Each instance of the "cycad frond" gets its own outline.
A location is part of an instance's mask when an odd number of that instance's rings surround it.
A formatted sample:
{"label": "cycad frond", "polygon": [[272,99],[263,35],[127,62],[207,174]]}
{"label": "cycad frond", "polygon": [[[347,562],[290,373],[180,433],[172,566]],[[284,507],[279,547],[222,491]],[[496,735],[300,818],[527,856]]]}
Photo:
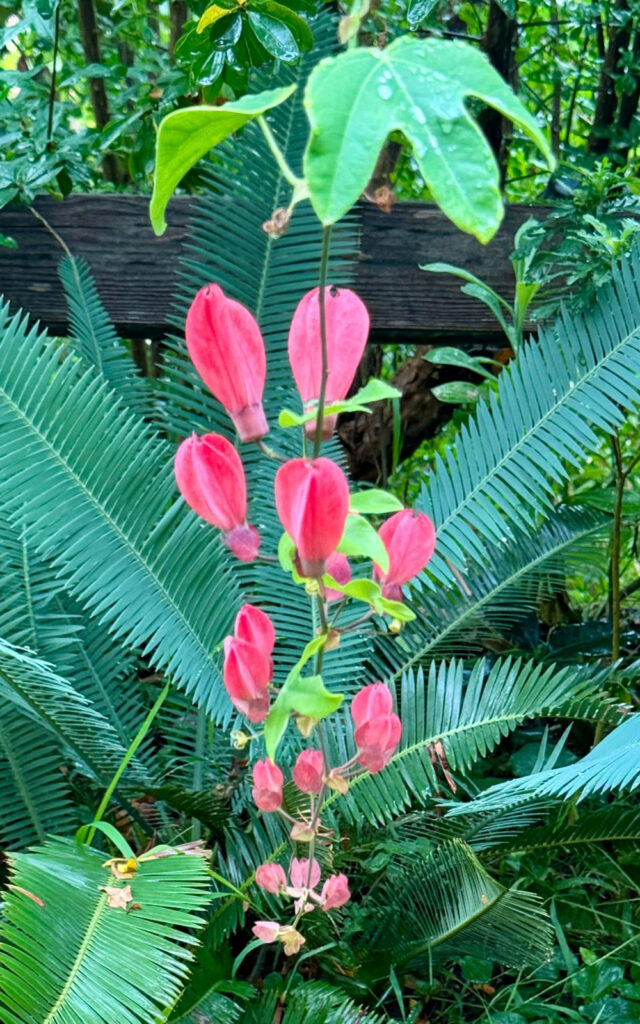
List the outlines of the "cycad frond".
{"label": "cycad frond", "polygon": [[572,764],[564,767],[536,773],[493,786],[472,802],[455,809],[452,814],[490,810],[514,801],[533,799],[568,798],[577,794],[579,801],[591,795],[623,790],[636,790],[640,782],[640,714],[633,714],[619,725],[584,757]]}
{"label": "cycad frond", "polygon": [[51,743],[51,736],[41,724],[3,700],[0,709],[0,844],[9,850],[22,848],[37,840],[42,842],[51,832],[68,833],[78,823],[77,814],[70,800],[69,788],[62,771],[63,759],[57,746]]}
{"label": "cycad frond", "polygon": [[429,567],[436,579],[451,581],[452,575],[446,559],[461,567],[468,561],[485,563],[491,549],[516,528],[530,530],[539,514],[548,512],[554,485],[567,477],[566,462],[577,467],[598,444],[593,426],[612,434],[624,420],[624,412],[637,404],[640,395],[640,254],[638,250],[616,267],[611,283],[600,290],[597,301],[587,316],[564,313],[553,327],[543,328],[536,342],[529,342],[499,378],[497,388],[463,428],[444,460],[440,458],[417,503],[432,517],[438,529],[437,552]]}
{"label": "cycad frond", "polygon": [[[207,866],[201,857],[178,855],[140,861],[138,870],[127,885],[117,882],[104,862],[104,854],[69,840],[55,839],[29,853],[10,856],[12,878],[0,932],[0,1015],[5,1024],[58,1024],[91,1020],[97,1024],[151,1024],[175,1001],[188,968],[195,930],[201,923],[200,913],[209,901]],[[127,909],[114,905],[113,889],[120,891]]]}
{"label": "cycad frond", "polygon": [[[400,745],[387,767],[378,774],[363,773],[352,781],[347,796],[340,799],[339,813],[355,823],[364,817],[372,823],[387,821],[402,813],[413,803],[423,804],[439,786],[430,755],[443,759],[452,773],[465,773],[476,760],[489,754],[501,740],[527,719],[549,715],[577,715],[605,713],[605,704],[599,697],[601,680],[578,666],[561,667],[514,659],[497,660],[489,670],[484,659],[475,663],[469,675],[461,661],[432,663],[426,678],[422,671],[407,673],[403,678],[400,693],[400,711],[403,727]],[[355,753],[350,740],[351,729],[344,723],[331,730],[330,741],[334,749],[333,763],[345,761]]]}
{"label": "cycad frond", "polygon": [[24,318],[9,316],[7,305],[0,308],[0,466],[3,483],[1,497],[43,557],[52,559],[55,570],[65,570],[68,587],[99,621],[107,624],[115,638],[152,656],[155,665],[169,672],[211,712],[228,715],[229,704],[219,685],[219,670],[213,650],[227,631],[239,601],[226,554],[212,530],[200,523],[181,501],[171,504],[175,491],[168,447],[122,406],[108,386],[76,360],[60,359],[59,349],[34,330],[28,332]]}
{"label": "cycad frond", "polygon": [[507,853],[521,853],[550,850],[565,849],[569,851],[578,847],[611,842],[631,842],[640,843],[640,811],[632,808],[622,810],[618,807],[606,807],[583,815],[573,824],[552,824],[523,830],[517,836],[508,838],[500,844],[496,844],[496,853],[501,856]]}
{"label": "cycad frond", "polygon": [[492,878],[469,847],[459,840],[452,840],[435,848],[429,856],[414,861],[410,868],[392,874],[376,895],[374,908],[368,908],[372,918],[372,930],[364,938],[374,957],[385,957],[394,963],[405,964],[434,953],[443,957],[463,954],[477,955],[514,967],[538,965],[550,957],[552,950],[552,928],[538,897],[530,893],[506,889]]}
{"label": "cycad frond", "polygon": [[65,293],[69,315],[69,335],[78,353],[88,365],[94,366],[129,407],[143,413],[149,394],[144,378],[138,375],[130,354],[122,343],[101,300],[91,269],[85,260],[68,254],[60,262],[58,271]]}

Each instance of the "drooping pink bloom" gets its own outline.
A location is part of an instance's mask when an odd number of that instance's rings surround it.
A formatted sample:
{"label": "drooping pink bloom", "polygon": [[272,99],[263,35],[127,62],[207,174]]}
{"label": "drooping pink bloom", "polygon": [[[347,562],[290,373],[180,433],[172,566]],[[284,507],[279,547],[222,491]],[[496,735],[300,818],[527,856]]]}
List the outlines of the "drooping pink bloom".
{"label": "drooping pink bloom", "polygon": [[315,889],[319,882],[321,877],[321,869],[319,863],[314,859],[311,865],[311,873],[309,877],[309,860],[306,858],[299,859],[294,857],[291,861],[289,869],[289,875],[292,887],[296,890]]}
{"label": "drooping pink bloom", "polygon": [[394,600],[402,600],[402,586],[423,570],[433,555],[436,542],[436,533],[434,525],[424,513],[410,509],[403,509],[393,515],[383,523],[378,532],[389,555],[389,568],[385,574],[378,565],[374,565],[374,578],[382,583],[382,593],[384,597]]}
{"label": "drooping pink bloom", "polygon": [[[324,291],[328,373],[325,397],[326,405],[345,399],[348,393],[364,351],[369,331],[369,316],[363,302],[352,290],[326,287]],[[322,357],[320,315],[320,288],[315,288],[304,296],[298,305],[291,323],[288,342],[289,358],[295,380],[305,411],[317,404],[322,383]],[[322,436],[324,440],[331,438],[337,418],[336,414],[323,417]],[[315,420],[304,425],[307,436],[314,437],[316,432]]]}
{"label": "drooping pink bloom", "polygon": [[[335,551],[328,559],[326,572],[339,584],[345,585],[351,581],[351,568],[346,555]],[[325,588],[325,597],[328,602],[341,600],[345,597],[341,592],[330,588]]]}
{"label": "drooping pink bloom", "polygon": [[224,657],[223,678],[225,687],[235,707],[252,722],[259,722],[266,718],[269,708],[269,697],[267,688],[272,676],[272,662],[270,657],[253,644],[227,636],[224,641]]}
{"label": "drooping pink bloom", "polygon": [[363,687],[354,698],[351,705],[351,714],[357,727],[364,724],[367,720],[392,713],[393,709],[393,700],[391,692],[382,682],[376,682]]}
{"label": "drooping pink bloom", "polygon": [[354,738],[358,751],[358,759],[360,764],[372,773],[378,772],[384,768],[394,754],[400,740],[402,729],[400,718],[396,714],[392,713],[369,719],[355,729]]}
{"label": "drooping pink bloom", "polygon": [[292,926],[286,925],[281,927],[279,937],[280,941],[283,943],[283,950],[286,956],[294,955],[298,953],[306,941],[305,937]]}
{"label": "drooping pink bloom", "polygon": [[252,790],[253,799],[260,810],[271,812],[279,809],[282,805],[284,777],[280,768],[268,759],[263,759],[256,762],[253,767],[253,776],[254,786]]}
{"label": "drooping pink bloom", "polygon": [[263,410],[262,401],[266,372],[266,360],[264,344],[259,327],[251,313],[241,304],[226,297],[219,285],[211,284],[199,290],[187,314],[185,330],[187,348],[191,359],[199,375],[230,416],[242,441],[254,441],[268,433],[269,429]]}
{"label": "drooping pink bloom", "polygon": [[348,877],[341,873],[330,876],[324,883],[321,893],[321,908],[324,912],[341,907],[347,903],[351,897],[348,882]]}
{"label": "drooping pink bloom", "polygon": [[320,577],[325,572],[329,556],[334,552],[342,537],[348,512],[349,500],[348,484],[343,472],[335,463],[325,457],[313,460],[293,459],[281,466],[275,477],[275,498],[277,511],[284,528],[294,541],[303,576]]}
{"label": "drooping pink bloom", "polygon": [[293,781],[300,790],[305,793],[320,793],[323,787],[324,767],[324,759],[320,750],[306,749],[299,754],[292,772]]}
{"label": "drooping pink bloom", "polygon": [[256,606],[246,603],[240,609],[236,617],[234,627],[234,638],[245,641],[254,645],[267,655],[271,655],[275,642],[275,629],[269,616]]}
{"label": "drooping pink bloom", "polygon": [[281,927],[277,922],[261,921],[257,921],[252,928],[252,933],[264,943],[271,943],[277,941],[280,935]]}
{"label": "drooping pink bloom", "polygon": [[225,536],[225,543],[241,561],[254,561],[259,549],[260,537],[257,530],[246,522],[247,510],[246,483],[242,462],[238,453],[230,442],[220,435],[208,434],[198,437],[195,433],[180,444],[175,457],[174,468],[176,480],[180,491],[187,504],[201,517],[222,531]]}
{"label": "drooping pink bloom", "polygon": [[266,863],[261,865],[257,868],[255,877],[257,884],[266,891],[277,895],[287,887],[287,881],[284,869],[278,864],[270,863]]}

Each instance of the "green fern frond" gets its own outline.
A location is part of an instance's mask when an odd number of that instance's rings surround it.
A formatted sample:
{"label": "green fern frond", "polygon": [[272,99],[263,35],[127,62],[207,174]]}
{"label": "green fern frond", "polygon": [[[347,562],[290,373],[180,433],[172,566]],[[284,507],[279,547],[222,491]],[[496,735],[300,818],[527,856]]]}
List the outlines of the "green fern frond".
{"label": "green fern frond", "polygon": [[514,837],[506,838],[497,846],[496,853],[501,856],[507,853],[526,853],[540,851],[563,849],[570,851],[578,847],[604,843],[631,842],[640,843],[640,811],[632,808],[622,810],[618,807],[606,807],[583,815],[573,824],[554,824],[526,829]]}
{"label": "green fern frond", "polygon": [[543,328],[536,342],[529,342],[499,378],[496,391],[477,406],[477,412],[460,431],[454,448],[436,460],[436,468],[422,492],[417,505],[431,516],[439,529],[436,553],[429,567],[435,581],[452,581],[447,559],[459,567],[475,562],[485,563],[497,543],[518,528],[529,532],[540,514],[548,514],[554,486],[567,477],[566,463],[580,467],[587,453],[599,445],[594,426],[612,434],[622,424],[625,411],[635,406],[640,398],[640,256],[638,250],[616,267],[610,284],[600,289],[596,303],[586,315],[564,313],[553,327]]}
{"label": "green fern frond", "polygon": [[94,366],[128,406],[143,414],[149,404],[150,393],[144,378],[139,375],[128,351],[122,343],[102,302],[91,269],[84,259],[66,254],[59,263],[58,272],[65,294],[69,315],[69,337],[77,351],[87,365]]}
{"label": "green fern frond", "polygon": [[9,316],[7,305],[0,308],[0,442],[1,498],[43,558],[52,559],[55,571],[64,570],[68,587],[98,621],[107,625],[114,637],[150,656],[157,667],[168,672],[209,711],[221,717],[229,714],[229,703],[219,683],[220,675],[214,649],[228,630],[239,601],[228,558],[216,535],[179,502],[171,504],[175,491],[169,449],[118,402],[110,388],[75,360],[59,358],[59,349],[34,330],[28,332],[24,318]]}
{"label": "green fern frond", "polygon": [[0,929],[0,1016],[5,1024],[59,1024],[91,1020],[97,1024],[153,1024],[175,1000],[186,975],[195,939],[194,930],[202,924],[201,914],[209,900],[207,868],[202,857],[179,855],[143,860],[130,882],[131,896],[126,909],[109,905],[109,888],[122,889],[127,887],[114,878],[102,854],[72,840],[54,839],[30,853],[12,855],[10,887],[5,904],[5,917]]}
{"label": "green fern frond", "polygon": [[434,954],[444,958],[455,955],[478,955],[513,967],[538,966],[552,955],[552,927],[539,898],[530,893],[506,889],[492,878],[469,847],[459,840],[452,840],[435,848],[429,856],[414,861],[410,868],[390,873],[388,880],[376,893],[373,907],[369,906],[366,920],[372,918],[372,925],[363,938],[367,959],[369,948],[374,962],[385,959],[397,964],[407,964]]}

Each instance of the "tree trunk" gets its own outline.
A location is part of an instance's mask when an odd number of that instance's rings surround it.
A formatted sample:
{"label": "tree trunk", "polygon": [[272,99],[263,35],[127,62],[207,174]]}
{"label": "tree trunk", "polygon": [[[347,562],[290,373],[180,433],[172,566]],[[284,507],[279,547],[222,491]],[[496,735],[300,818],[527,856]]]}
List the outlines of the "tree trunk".
{"label": "tree trunk", "polygon": [[[610,145],[610,132],[614,124],[617,104],[615,81],[621,56],[624,50],[629,47],[631,35],[631,17],[621,27],[611,27],[599,80],[597,97],[593,123],[587,144],[588,151],[597,155],[606,154]],[[616,13],[629,12],[628,0],[616,0],[615,9]]]}
{"label": "tree trunk", "polygon": [[[622,162],[626,164],[632,143],[630,133],[631,122],[637,112],[640,99],[640,71],[634,70],[635,84],[631,92],[624,92],[620,99],[617,118],[617,126],[622,136],[627,137],[616,153]],[[635,69],[640,61],[640,29],[636,26],[633,30],[633,40],[631,44],[630,64]]]}
{"label": "tree trunk", "polygon": [[188,18],[188,14],[187,3],[183,0],[171,0],[170,9],[170,35],[169,50],[171,59],[173,59],[176,44],[182,33],[182,29]]}
{"label": "tree trunk", "polygon": [[[516,72],[514,58],[514,49],[517,36],[517,18],[510,18],[501,8],[495,0],[490,0],[487,23],[482,43],[482,47],[493,66],[511,87],[516,87]],[[489,142],[499,164],[502,184],[504,181],[508,157],[511,125],[498,111],[488,108],[483,111],[478,120]]]}
{"label": "tree trunk", "polygon": [[[101,62],[96,14],[93,0],[78,0],[78,15],[80,32],[85,58],[88,64]],[[110,119],[108,100],[104,80],[100,78],[90,78],[90,87],[91,101],[96,123],[96,128],[101,132]],[[118,183],[122,181],[122,175],[115,154],[106,153],[102,160],[102,170],[103,176],[107,181]]]}

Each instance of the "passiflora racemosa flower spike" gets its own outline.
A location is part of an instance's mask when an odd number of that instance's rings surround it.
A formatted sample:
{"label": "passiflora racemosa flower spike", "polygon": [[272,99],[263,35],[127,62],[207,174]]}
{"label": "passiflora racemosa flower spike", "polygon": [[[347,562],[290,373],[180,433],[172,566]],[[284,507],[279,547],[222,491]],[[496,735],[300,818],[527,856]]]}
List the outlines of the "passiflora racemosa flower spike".
{"label": "passiflora racemosa flower spike", "polygon": [[177,484],[184,499],[197,514],[225,533],[226,544],[241,561],[254,561],[261,543],[258,531],[247,523],[247,497],[244,470],[239,454],[228,440],[220,435],[208,434],[198,437],[195,433],[181,443],[176,453],[174,467]]}
{"label": "passiflora racemosa flower spike", "polygon": [[295,543],[303,575],[318,578],[325,574],[328,559],[338,546],[343,534],[349,507],[349,489],[345,475],[335,463],[325,457],[313,460],[301,459],[290,460],[280,467],[275,477],[275,498],[278,514],[285,529]]}
{"label": "passiflora racemosa flower spike", "polygon": [[266,372],[266,357],[263,339],[256,320],[243,305],[225,296],[221,288],[215,284],[209,284],[198,292],[187,314],[185,329],[186,342],[189,355],[199,375],[230,416],[242,442],[258,440],[269,432],[262,404]]}
{"label": "passiflora racemosa flower spike", "polygon": [[[351,290],[328,286],[324,290],[328,374],[324,401],[328,405],[346,398],[365,349],[369,330],[369,316],[363,301]],[[322,363],[320,301],[320,288],[314,288],[303,297],[298,305],[290,326],[288,342],[289,359],[296,384],[306,411],[318,401],[322,380]],[[337,418],[336,414],[323,417],[322,438],[327,441],[332,435]],[[314,437],[316,430],[315,420],[304,425],[307,437]]]}

